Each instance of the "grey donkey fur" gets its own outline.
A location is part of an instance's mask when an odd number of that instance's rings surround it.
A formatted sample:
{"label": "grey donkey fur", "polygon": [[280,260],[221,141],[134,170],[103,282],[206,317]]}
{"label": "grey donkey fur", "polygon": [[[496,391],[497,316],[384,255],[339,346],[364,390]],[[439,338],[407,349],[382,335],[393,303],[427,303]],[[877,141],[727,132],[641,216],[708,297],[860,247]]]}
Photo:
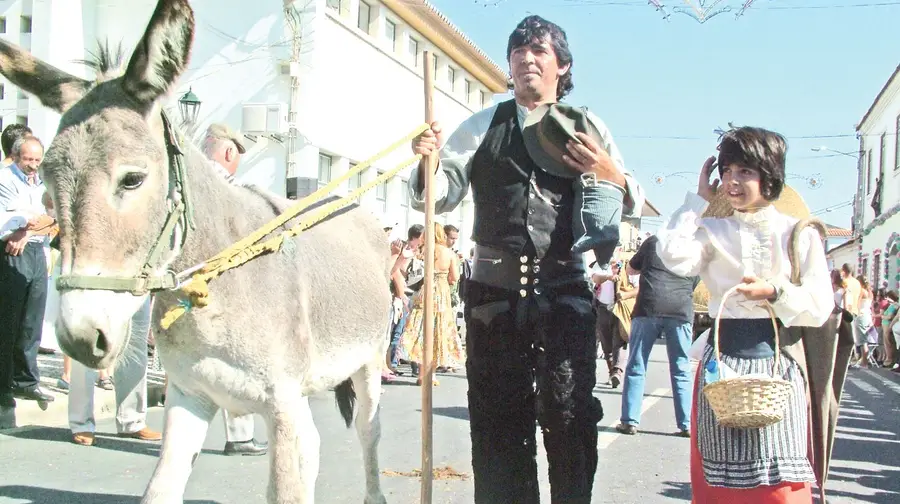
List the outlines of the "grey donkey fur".
{"label": "grey donkey fur", "polygon": [[[391,301],[389,291],[389,246],[380,224],[367,212],[355,207],[299,235],[290,249],[261,257],[224,274],[210,284],[211,304],[186,313],[167,330],[160,329],[160,318],[181,299],[176,291],[155,294],[153,320],[158,349],[169,376],[164,436],[159,460],[141,501],[146,504],[181,503],[194,458],[199,454],[211,420],[221,407],[235,415],[258,413],[266,420],[271,446],[268,502],[275,504],[313,503],[319,460],[319,439],[306,397],[332,388],[349,427],[356,403],[356,426],[364,453],[367,504],[386,503],[380,487],[378,461],[380,379]],[[160,105],[188,64],[194,29],[193,11],[186,0],[160,0],[145,32],[122,76],[101,75],[93,82],[75,77],[40,61],[21,49],[0,39],[0,73],[62,115],[58,132],[47,152],[40,172],[53,199],[59,220],[62,275],[137,275],[162,227],[169,202],[169,171]],[[263,191],[229,185],[194,146],[184,146],[196,226],[180,251],[174,244],[163,266],[179,272],[201,262],[269,221],[286,208],[290,202]],[[58,335],[61,348],[71,357],[94,369],[113,365],[126,346],[128,322],[146,297],[103,290],[68,290],[61,293]]]}

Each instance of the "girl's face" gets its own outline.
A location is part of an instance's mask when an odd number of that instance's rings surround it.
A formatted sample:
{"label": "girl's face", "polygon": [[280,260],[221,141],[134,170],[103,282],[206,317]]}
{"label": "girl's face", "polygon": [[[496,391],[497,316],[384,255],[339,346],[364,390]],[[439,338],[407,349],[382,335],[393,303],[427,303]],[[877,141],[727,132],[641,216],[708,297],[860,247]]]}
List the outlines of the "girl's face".
{"label": "girl's face", "polygon": [[757,170],[735,164],[732,164],[723,168],[722,173],[723,188],[732,207],[738,211],[755,210],[771,204],[762,195],[760,191],[760,174]]}

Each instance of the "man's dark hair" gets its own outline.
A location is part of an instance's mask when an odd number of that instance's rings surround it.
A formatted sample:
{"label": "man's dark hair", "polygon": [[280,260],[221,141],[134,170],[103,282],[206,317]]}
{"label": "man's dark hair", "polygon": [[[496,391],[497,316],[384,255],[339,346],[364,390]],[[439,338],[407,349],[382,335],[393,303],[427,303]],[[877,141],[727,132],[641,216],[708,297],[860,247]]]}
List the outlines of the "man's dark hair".
{"label": "man's dark hair", "polygon": [[894,302],[898,302],[898,292],[895,290],[890,290],[885,293],[885,297],[886,297],[890,299]]}
{"label": "man's dark hair", "polygon": [[557,100],[561,100],[565,96],[572,91],[574,87],[572,73],[573,56],[569,48],[566,33],[561,27],[537,15],[532,15],[523,19],[509,36],[507,50],[507,61],[509,61],[513,50],[519,47],[532,44],[540,44],[549,36],[551,46],[554,52],[560,67],[569,66],[568,71],[559,77],[557,92]]}
{"label": "man's dark hair", "polygon": [[718,171],[721,178],[724,169],[733,164],[756,170],[760,175],[760,194],[768,201],[775,201],[780,195],[785,185],[785,162],[787,147],[786,139],[780,134],[760,128],[750,127],[733,128],[722,135],[718,147]]}
{"label": "man's dark hair", "polygon": [[0,134],[0,148],[2,148],[4,157],[12,156],[14,143],[21,138],[28,135],[33,135],[32,130],[26,125],[15,123],[7,126]]}
{"label": "man's dark hair", "polygon": [[459,232],[458,228],[451,224],[447,224],[443,227],[445,234],[450,234],[448,233],[454,232],[458,233]]}
{"label": "man's dark hair", "polygon": [[844,273],[848,275],[851,275],[852,273],[849,263],[844,263],[841,268]]}
{"label": "man's dark hair", "polygon": [[413,224],[408,230],[408,240],[415,239],[421,237],[424,232],[424,226],[420,224]]}

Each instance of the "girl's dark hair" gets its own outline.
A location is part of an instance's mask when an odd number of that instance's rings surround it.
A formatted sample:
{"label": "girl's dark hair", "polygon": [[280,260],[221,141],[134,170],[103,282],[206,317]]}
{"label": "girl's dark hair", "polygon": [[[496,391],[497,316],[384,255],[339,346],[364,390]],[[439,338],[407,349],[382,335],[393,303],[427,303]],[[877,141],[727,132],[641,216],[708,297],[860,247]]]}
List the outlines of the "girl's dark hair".
{"label": "girl's dark hair", "polygon": [[753,169],[760,173],[760,193],[768,201],[775,201],[780,195],[785,185],[785,162],[787,146],[785,138],[780,134],[760,128],[750,127],[731,128],[723,134],[718,145],[718,167],[720,179],[725,168],[733,164]]}
{"label": "girl's dark hair", "polygon": [[560,67],[569,66],[568,71],[559,77],[557,92],[557,100],[560,100],[574,89],[572,74],[573,57],[569,48],[566,33],[561,27],[537,15],[532,15],[523,19],[509,36],[507,50],[507,61],[509,61],[512,52],[516,48],[532,44],[540,44],[549,36],[551,46],[554,52]]}
{"label": "girl's dark hair", "polygon": [[890,290],[886,292],[885,296],[890,299],[894,302],[898,302],[898,292],[895,290]]}

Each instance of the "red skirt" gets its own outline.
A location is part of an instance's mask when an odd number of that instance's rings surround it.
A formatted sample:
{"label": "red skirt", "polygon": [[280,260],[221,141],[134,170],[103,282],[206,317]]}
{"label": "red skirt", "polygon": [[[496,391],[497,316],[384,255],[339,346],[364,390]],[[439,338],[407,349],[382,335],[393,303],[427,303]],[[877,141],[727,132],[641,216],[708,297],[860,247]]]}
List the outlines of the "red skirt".
{"label": "red skirt", "polygon": [[773,486],[762,486],[750,489],[741,489],[709,486],[705,479],[699,447],[697,443],[697,394],[701,393],[697,388],[702,368],[698,368],[697,374],[695,378],[691,420],[691,450],[690,459],[692,495],[692,504],[810,504],[812,500],[811,483],[794,483],[788,482]]}

